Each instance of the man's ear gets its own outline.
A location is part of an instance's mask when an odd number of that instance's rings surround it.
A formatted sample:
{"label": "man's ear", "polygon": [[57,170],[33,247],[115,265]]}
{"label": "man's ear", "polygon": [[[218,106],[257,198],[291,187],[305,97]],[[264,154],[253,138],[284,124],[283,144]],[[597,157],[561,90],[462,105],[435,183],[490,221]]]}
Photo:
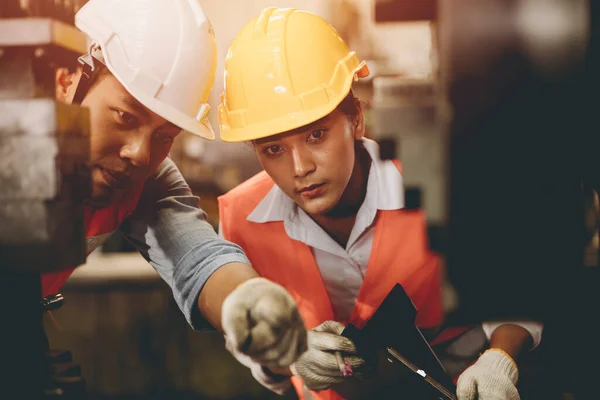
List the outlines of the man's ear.
{"label": "man's ear", "polygon": [[66,68],[57,68],[55,75],[55,92],[56,100],[63,103],[71,104],[75,93],[81,77],[81,72],[79,69],[75,72],[71,72]]}
{"label": "man's ear", "polygon": [[365,135],[365,131],[366,131],[364,119],[363,110],[362,104],[359,99],[355,98],[356,106],[356,114],[353,120],[354,138],[358,140],[362,139]]}

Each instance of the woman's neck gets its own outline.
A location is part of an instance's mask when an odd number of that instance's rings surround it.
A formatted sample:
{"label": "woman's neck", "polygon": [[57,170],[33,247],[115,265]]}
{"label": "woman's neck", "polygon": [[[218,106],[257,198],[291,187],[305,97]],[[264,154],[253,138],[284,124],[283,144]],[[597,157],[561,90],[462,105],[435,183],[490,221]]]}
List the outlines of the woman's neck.
{"label": "woman's neck", "polygon": [[368,179],[371,162],[371,158],[359,140],[356,145],[356,158],[352,174],[348,183],[337,205],[331,210],[325,214],[312,215],[310,216],[337,242],[345,248],[355,222],[356,216],[366,197]]}

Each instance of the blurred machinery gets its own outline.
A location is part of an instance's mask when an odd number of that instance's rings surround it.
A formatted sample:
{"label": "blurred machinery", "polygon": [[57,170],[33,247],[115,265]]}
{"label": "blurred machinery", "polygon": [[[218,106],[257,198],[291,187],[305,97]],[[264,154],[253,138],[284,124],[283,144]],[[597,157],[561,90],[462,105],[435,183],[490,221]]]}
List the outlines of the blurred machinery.
{"label": "blurred machinery", "polygon": [[55,71],[57,67],[75,68],[78,55],[86,51],[86,38],[68,22],[73,22],[74,13],[82,2],[64,1],[20,1],[4,0],[0,5],[0,261],[2,275],[0,290],[5,302],[1,332],[2,356],[5,367],[0,375],[0,398],[41,398],[45,391],[49,398],[68,398],[82,383],[66,352],[48,352],[42,325],[42,312],[58,306],[63,299],[59,295],[41,300],[40,272],[51,271],[76,266],[85,262],[86,256],[82,200],[88,195],[90,178],[87,166],[89,158],[89,117],[87,111],[78,107],[59,104],[55,101]]}
{"label": "blurred machinery", "polygon": [[597,165],[600,136],[597,131],[598,55],[598,2],[585,0],[445,0],[416,2],[397,0],[375,0],[375,21],[431,20],[434,33],[436,72],[430,82],[393,78],[379,78],[374,81],[373,119],[374,137],[383,142],[382,158],[398,157],[402,160],[407,208],[423,208],[427,213],[433,249],[445,255],[448,281],[459,298],[448,319],[456,323],[511,318],[539,319],[545,323],[543,346],[556,376],[548,376],[546,381],[581,398],[598,398],[592,383],[599,372],[597,344],[581,332],[595,332],[598,321],[600,272],[596,257],[584,257],[584,249],[597,233],[585,229],[585,212],[600,184]]}

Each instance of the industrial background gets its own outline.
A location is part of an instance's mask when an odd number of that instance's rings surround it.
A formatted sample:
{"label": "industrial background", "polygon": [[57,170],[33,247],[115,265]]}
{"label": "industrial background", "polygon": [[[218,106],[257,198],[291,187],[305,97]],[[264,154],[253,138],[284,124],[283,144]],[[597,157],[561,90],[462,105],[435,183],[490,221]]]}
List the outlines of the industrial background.
{"label": "industrial background", "polygon": [[[195,332],[190,329],[173,300],[169,289],[142,257],[120,235],[116,234],[88,257],[85,264],[77,269],[63,290],[65,305],[43,317],[51,348],[69,351],[85,378],[89,399],[187,399],[281,399],[256,383],[246,368],[237,363],[225,349],[222,336],[215,332]],[[420,186],[426,195],[418,203],[427,210],[434,246],[444,250],[446,242],[440,228],[446,224],[445,194],[440,171],[444,164],[439,141],[432,134],[438,127],[434,114],[442,120],[453,112],[437,94],[448,89],[439,83],[450,81],[445,74],[454,73],[465,65],[455,61],[453,72],[440,69],[440,64],[450,63],[438,49],[440,45],[459,42],[455,24],[439,25],[439,15],[454,16],[449,2],[479,23],[472,26],[474,33],[495,21],[502,30],[503,7],[495,0],[478,0],[491,14],[475,14],[484,8],[472,7],[471,15],[466,1],[336,0],[199,0],[215,30],[219,57],[215,82],[209,101],[213,111],[208,115],[214,128],[218,126],[216,110],[223,87],[223,66],[229,43],[250,17],[270,6],[300,8],[317,14],[328,20],[360,57],[368,62],[372,76],[355,84],[355,93],[365,103],[368,135],[378,140],[386,140],[400,132],[423,133],[422,137],[409,137],[394,151],[403,161],[408,185]],[[584,1],[548,1],[550,14],[535,14],[539,1],[516,0],[508,3],[528,10],[509,14],[526,27],[519,49],[528,55],[531,67],[540,66],[540,74],[546,77],[580,67],[569,64],[584,58],[590,35],[590,14]],[[193,135],[182,135],[175,141],[171,155],[201,203],[215,229],[218,225],[217,197],[261,170],[250,145],[206,141]],[[16,17],[20,10],[22,17],[52,17],[70,24],[74,11],[86,1],[4,1],[0,5],[0,17]],[[588,285],[582,292],[598,291],[597,236],[595,246],[586,247],[588,256],[584,277],[577,280]],[[572,36],[553,47],[552,35],[540,35],[550,18]],[[477,108],[466,99],[478,98],[463,80],[458,86],[466,93],[463,99],[454,87],[452,100],[460,106]],[[541,293],[561,293],[565,288],[552,286],[563,272],[553,269],[549,274],[550,282]],[[574,399],[574,388],[570,376],[560,383],[562,399]],[[456,293],[448,286],[445,301],[448,310],[456,306]],[[490,69],[472,67],[470,78],[483,80]],[[473,233],[498,243],[499,239],[491,229],[483,233]],[[598,179],[594,173],[585,176],[591,187],[597,188]],[[549,144],[547,159],[562,142],[557,140]],[[594,120],[576,120],[573,131]],[[473,41],[472,46],[485,53],[486,44]],[[464,108],[456,107],[457,120],[465,115]],[[598,301],[598,296],[577,299],[582,302]],[[554,213],[551,200],[544,208],[544,212]],[[574,155],[565,149],[563,162]],[[524,282],[540,270],[532,268]],[[585,167],[598,165],[593,156]],[[498,205],[499,199],[489,199],[489,206]],[[512,120],[507,119],[503,128],[510,129]],[[574,364],[582,367],[592,376],[588,365]],[[544,66],[557,65],[558,72]],[[572,314],[568,311],[556,311],[559,315]],[[571,92],[561,87],[563,96]],[[561,304],[569,310],[574,304]],[[588,320],[582,328],[591,329]],[[511,135],[514,144],[521,140]],[[6,38],[0,37],[0,47]],[[569,103],[560,99],[561,106]]]}

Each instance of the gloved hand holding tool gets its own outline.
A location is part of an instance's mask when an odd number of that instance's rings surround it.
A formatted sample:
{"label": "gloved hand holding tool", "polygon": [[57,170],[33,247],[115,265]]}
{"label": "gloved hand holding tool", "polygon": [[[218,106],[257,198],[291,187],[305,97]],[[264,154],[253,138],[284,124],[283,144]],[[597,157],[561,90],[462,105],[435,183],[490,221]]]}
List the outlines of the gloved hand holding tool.
{"label": "gloved hand holding tool", "polygon": [[234,351],[245,355],[254,361],[262,365],[276,368],[287,367],[295,361],[307,348],[307,332],[293,297],[281,286],[263,278],[253,278],[238,286],[225,300],[222,307],[222,325],[227,341],[227,347]]}
{"label": "gloved hand holding tool", "polygon": [[365,363],[364,359],[356,355],[356,349],[354,343],[349,339],[341,335],[345,325],[334,321],[327,321],[308,332],[308,349],[291,367],[292,374],[302,379],[306,387],[316,391],[328,389],[334,384],[343,382],[346,378],[354,376],[361,377],[361,369]]}

